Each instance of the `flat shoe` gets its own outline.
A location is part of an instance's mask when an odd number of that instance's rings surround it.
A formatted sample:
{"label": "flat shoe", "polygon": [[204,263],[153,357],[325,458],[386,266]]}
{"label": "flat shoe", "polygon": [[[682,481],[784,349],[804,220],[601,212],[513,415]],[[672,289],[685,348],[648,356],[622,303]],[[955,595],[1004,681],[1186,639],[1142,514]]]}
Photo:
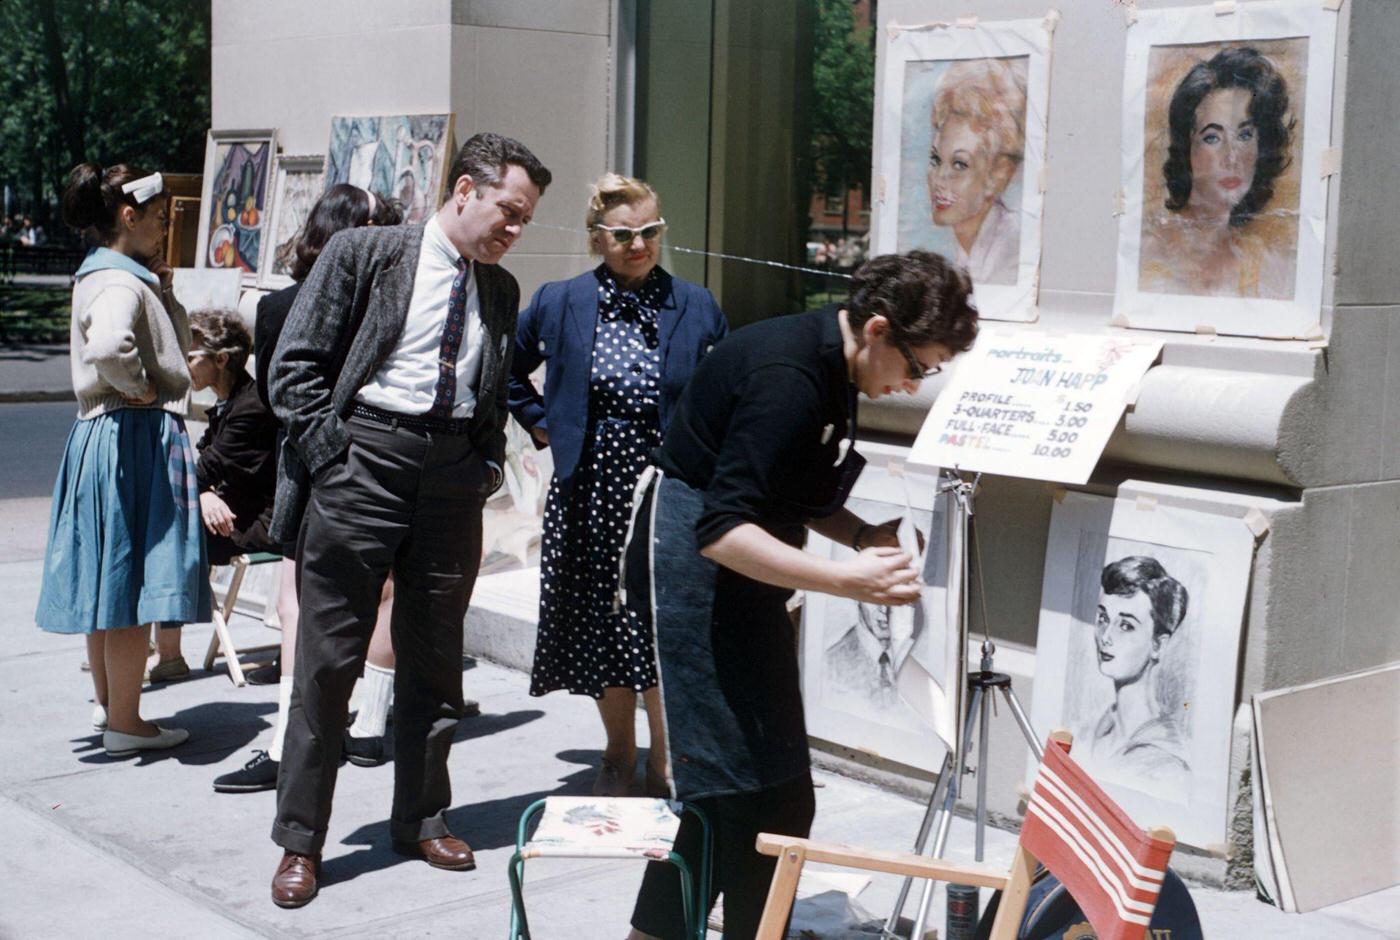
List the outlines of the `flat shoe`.
{"label": "flat shoe", "polygon": [[157,735],[145,736],[128,734],[108,729],[103,732],[103,742],[107,755],[111,757],[129,756],[145,750],[160,750],[172,748],[184,743],[189,737],[189,732],[185,729],[164,729],[157,725]]}
{"label": "flat shoe", "polygon": [[178,658],[159,663],[149,670],[149,681],[153,683],[178,681],[188,679],[191,674],[190,669],[183,657]]}
{"label": "flat shoe", "polygon": [[108,716],[106,708],[99,704],[95,704],[93,710],[91,720],[93,730],[99,732],[103,732],[107,730],[108,726]]}

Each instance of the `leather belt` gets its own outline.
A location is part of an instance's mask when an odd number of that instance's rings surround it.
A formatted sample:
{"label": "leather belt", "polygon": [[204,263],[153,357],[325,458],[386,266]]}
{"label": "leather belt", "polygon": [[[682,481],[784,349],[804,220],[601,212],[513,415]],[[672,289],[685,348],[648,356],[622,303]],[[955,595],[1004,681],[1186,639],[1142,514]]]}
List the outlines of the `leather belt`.
{"label": "leather belt", "polygon": [[395,428],[403,428],[411,431],[459,436],[469,434],[472,422],[470,418],[455,419],[433,417],[426,415],[406,414],[384,410],[358,401],[352,405],[351,416],[358,417]]}

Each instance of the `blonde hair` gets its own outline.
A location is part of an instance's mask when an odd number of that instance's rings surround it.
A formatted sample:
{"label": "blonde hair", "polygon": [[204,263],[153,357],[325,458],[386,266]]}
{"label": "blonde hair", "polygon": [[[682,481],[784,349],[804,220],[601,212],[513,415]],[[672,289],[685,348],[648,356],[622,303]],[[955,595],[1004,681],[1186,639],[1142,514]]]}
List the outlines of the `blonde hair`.
{"label": "blonde hair", "polygon": [[653,188],[642,180],[610,172],[600,177],[591,187],[585,221],[586,228],[590,230],[589,249],[591,254],[598,254],[592,233],[594,227],[602,224],[603,216],[610,210],[619,206],[637,204],[651,199],[660,211],[659,198]]}
{"label": "blonde hair", "polygon": [[955,62],[945,72],[935,93],[932,111],[932,125],[936,130],[954,117],[966,119],[985,142],[989,155],[1020,161],[1023,157],[1025,141],[1024,123],[1027,99],[1027,82],[1024,59],[1018,60],[1020,68],[1003,59],[988,58]]}

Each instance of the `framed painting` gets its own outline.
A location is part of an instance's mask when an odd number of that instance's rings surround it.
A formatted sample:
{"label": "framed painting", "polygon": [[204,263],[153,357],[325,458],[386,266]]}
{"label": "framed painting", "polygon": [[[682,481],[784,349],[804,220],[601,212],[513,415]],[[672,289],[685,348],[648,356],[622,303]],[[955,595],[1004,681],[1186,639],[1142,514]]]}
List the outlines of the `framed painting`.
{"label": "framed painting", "polygon": [[1043,194],[1040,182],[1045,163],[1051,34],[1042,19],[978,23],[966,28],[942,28],[948,25],[902,27],[893,23],[880,72],[882,111],[875,156],[875,254],[930,249],[955,261],[970,273],[979,312],[986,318],[1026,322],[1036,319]]}
{"label": "framed painting", "polygon": [[[1052,508],[1037,644],[1032,722],[1039,729],[1066,727],[1075,734],[1075,757],[1134,819],[1171,827],[1180,841],[1202,848],[1226,842],[1229,762],[1241,628],[1255,545],[1254,535],[1242,519],[1127,498],[1115,499],[1071,492]],[[1035,775],[1035,759],[1029,757],[1027,780]]]}
{"label": "framed painting", "polygon": [[254,286],[264,263],[268,241],[264,232],[271,191],[271,175],[276,149],[276,131],[267,130],[210,131],[207,137],[196,266],[200,268],[226,268],[240,270],[244,286]]}
{"label": "framed painting", "polygon": [[[937,771],[957,728],[965,653],[957,625],[958,587],[949,588],[949,516],[937,491],[937,475],[905,471],[902,460],[873,452],[846,506],[865,521],[878,524],[896,518],[909,521],[925,538],[921,557],[915,559],[926,587],[920,602],[904,607],[879,606],[814,592],[807,593],[803,606],[801,648],[803,698],[809,735],[843,746],[928,771]],[[850,558],[853,550],[812,533],[808,550],[833,559]]]}
{"label": "framed painting", "polygon": [[451,114],[391,116],[336,116],[332,118],[324,172],[323,189],[344,181],[371,191],[379,197],[396,200],[403,210],[405,223],[421,222],[438,209],[450,158],[453,118]]}
{"label": "framed painting", "polygon": [[1114,310],[1115,321],[1128,327],[1282,338],[1320,338],[1328,180],[1322,164],[1331,139],[1331,107],[1337,14],[1320,3],[1266,0],[1239,5],[1222,16],[1212,6],[1143,10],[1128,32],[1123,100],[1122,187]]}
{"label": "framed painting", "polygon": [[260,272],[258,287],[265,289],[277,289],[291,285],[296,245],[311,211],[323,191],[324,155],[304,156],[281,155],[276,158],[271,209],[268,220],[269,255]]}

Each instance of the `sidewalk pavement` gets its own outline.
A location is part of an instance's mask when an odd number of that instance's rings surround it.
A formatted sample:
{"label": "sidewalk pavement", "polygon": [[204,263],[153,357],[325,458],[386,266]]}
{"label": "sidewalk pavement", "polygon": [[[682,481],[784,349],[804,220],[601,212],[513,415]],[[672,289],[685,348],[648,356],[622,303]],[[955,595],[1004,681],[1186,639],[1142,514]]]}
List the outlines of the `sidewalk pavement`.
{"label": "sidewalk pavement", "polygon": [[[40,573],[46,500],[0,500],[0,754],[0,938],[100,937],[409,937],[502,938],[506,933],[510,903],[506,871],[517,819],[526,805],[549,793],[587,794],[602,743],[596,708],[588,699],[563,695],[530,698],[525,674],[468,659],[462,667],[465,692],[481,703],[482,715],[463,721],[450,761],[455,795],[448,823],[477,850],[478,869],[469,873],[442,872],[391,853],[387,829],[393,766],[341,768],[319,899],[304,909],[284,912],[270,903],[267,887],[280,852],[268,839],[275,794],[220,795],[210,790],[213,777],[241,766],[255,747],[266,747],[275,710],[276,687],[233,688],[225,673],[198,669],[211,630],[206,624],[186,628],[182,646],[196,678],[146,690],[142,710],[148,717],[192,731],[192,742],[171,752],[123,760],[108,759],[89,723],[91,688],[80,638],[45,634],[32,625]],[[623,938],[641,869],[632,863],[543,859],[527,866],[527,899],[536,937]],[[1245,894],[1198,888],[1193,891],[1208,937],[1376,940],[1395,937],[1400,920],[1400,888],[1306,915],[1285,915]],[[898,850],[909,847],[922,815],[922,804],[833,774],[820,773],[815,837]],[[880,875],[857,898],[862,908],[881,918],[890,909],[898,881]],[[952,828],[949,857],[971,860],[972,823],[958,818]],[[988,862],[1005,865],[1014,847],[1014,835],[994,829],[988,832]],[[233,627],[244,643],[273,636],[262,624],[238,617]],[[941,889],[930,925],[943,925]]]}

